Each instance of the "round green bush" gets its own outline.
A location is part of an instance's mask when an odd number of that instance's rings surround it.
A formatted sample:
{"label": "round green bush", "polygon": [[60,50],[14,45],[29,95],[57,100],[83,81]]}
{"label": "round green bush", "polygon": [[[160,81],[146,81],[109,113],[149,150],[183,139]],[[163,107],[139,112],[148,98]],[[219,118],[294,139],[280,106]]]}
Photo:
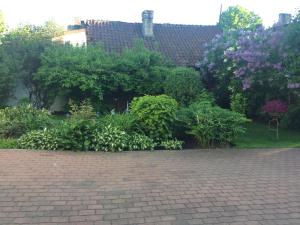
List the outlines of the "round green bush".
{"label": "round green bush", "polygon": [[162,140],[166,140],[172,138],[173,128],[173,124],[176,118],[176,111],[178,107],[176,100],[166,95],[159,95],[157,96],[145,96],[137,98],[134,98],[130,106],[130,112],[134,117],[134,122],[143,133],[147,136],[158,142]]}
{"label": "round green bush", "polygon": [[166,79],[164,87],[165,93],[170,96],[177,100],[181,105],[185,106],[195,101],[203,89],[201,80],[200,76],[198,72],[191,68],[182,67],[178,67],[174,69],[173,69],[170,74],[169,73]]}

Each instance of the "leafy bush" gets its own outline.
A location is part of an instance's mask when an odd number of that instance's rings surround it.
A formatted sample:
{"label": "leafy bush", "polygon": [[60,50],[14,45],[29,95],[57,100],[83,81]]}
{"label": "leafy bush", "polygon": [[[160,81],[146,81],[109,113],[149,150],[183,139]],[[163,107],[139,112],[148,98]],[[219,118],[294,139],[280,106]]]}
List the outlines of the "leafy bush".
{"label": "leafy bush", "polygon": [[287,112],[284,116],[281,121],[281,125],[285,128],[287,128],[295,130],[300,130],[300,106],[296,105],[298,106],[293,106],[289,107],[288,111]]}
{"label": "leafy bush", "polygon": [[194,103],[188,108],[182,110],[181,117],[179,118],[185,125],[188,134],[190,134],[195,137],[201,146],[206,147],[210,146],[228,144],[232,144],[235,137],[239,134],[244,132],[245,130],[241,125],[247,121],[248,121],[242,114],[224,109],[217,106],[213,106],[208,102],[201,102],[199,103]]}
{"label": "leafy bush", "polygon": [[128,149],[128,140],[129,138],[125,131],[123,131],[116,127],[110,125],[106,127],[101,131],[96,132],[94,136],[93,141],[91,146],[93,150],[98,151],[109,151],[114,152],[119,151],[123,151]]}
{"label": "leafy bush", "polygon": [[128,145],[128,149],[131,151],[138,150],[153,150],[156,145],[152,139],[144,135],[138,134],[134,134],[129,137]]}
{"label": "leafy bush", "polygon": [[112,114],[106,115],[102,117],[97,120],[97,123],[99,127],[105,127],[109,125],[116,127],[129,133],[134,130],[134,116],[128,113],[122,113],[124,114],[115,113],[117,114]]}
{"label": "leafy bush", "polygon": [[21,136],[18,140],[17,144],[19,148],[26,149],[54,150],[63,149],[63,146],[64,147],[62,142],[63,140],[60,136],[60,132],[56,129],[46,129],[42,130],[32,131]]}
{"label": "leafy bush", "polygon": [[161,142],[160,147],[161,145],[164,149],[171,150],[181,150],[182,148],[183,141],[175,140],[168,140]]}
{"label": "leafy bush", "polygon": [[151,138],[155,141],[166,140],[172,137],[173,130],[172,127],[175,121],[176,117],[176,112],[178,105],[176,100],[166,95],[161,95],[157,96],[145,96],[137,98],[134,98],[130,106],[130,111],[134,117],[134,121],[141,131],[146,135]]}
{"label": "leafy bush", "polygon": [[70,102],[70,111],[71,115],[67,120],[63,121],[59,128],[61,130],[60,134],[64,140],[64,149],[81,150],[89,150],[92,138],[97,129],[96,122],[96,114],[94,110],[89,101],[84,101],[79,104],[75,104],[74,102]]}
{"label": "leafy bush", "polygon": [[48,111],[44,110],[40,110],[35,108],[29,104],[24,104],[16,107],[7,107],[3,109],[0,109],[0,137],[7,138],[18,137],[25,133],[29,131],[35,130],[42,129],[51,125],[52,124],[52,120]]}
{"label": "leafy bush", "polygon": [[232,111],[237,112],[243,114],[245,114],[246,106],[246,100],[243,96],[242,94],[238,93],[231,95],[231,100],[230,107]]}
{"label": "leafy bush", "polygon": [[184,67],[178,67],[174,69],[173,69],[166,79],[164,89],[166,94],[172,97],[177,100],[180,104],[184,106],[188,105],[196,100],[197,97],[200,93],[202,89],[202,84],[199,73],[194,70],[195,69]]}
{"label": "leafy bush", "polygon": [[85,100],[78,104],[77,105],[74,101],[70,100],[69,104],[70,108],[70,112],[72,119],[92,119],[96,118],[96,113],[94,110],[94,109],[89,100]]}

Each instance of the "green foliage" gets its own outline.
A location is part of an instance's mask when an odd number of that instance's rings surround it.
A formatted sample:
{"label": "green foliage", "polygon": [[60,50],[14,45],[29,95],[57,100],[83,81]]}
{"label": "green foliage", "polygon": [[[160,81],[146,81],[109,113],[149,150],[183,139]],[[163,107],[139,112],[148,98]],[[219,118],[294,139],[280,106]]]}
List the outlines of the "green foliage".
{"label": "green foliage", "polygon": [[4,18],[3,13],[0,9],[0,38],[3,32],[4,33],[6,29],[5,21]]}
{"label": "green foliage", "polygon": [[165,83],[165,88],[164,86],[165,94],[166,94],[172,97],[177,100],[180,104],[184,106],[188,105],[194,101],[195,101],[197,97],[200,93],[202,89],[202,84],[199,73],[194,70],[195,69],[184,67],[177,67],[172,70],[170,74],[168,74]]}
{"label": "green foliage", "polygon": [[161,146],[165,149],[168,150],[182,150],[182,147],[183,141],[175,140],[165,140],[167,141],[162,141],[160,145]]}
{"label": "green foliage", "polygon": [[34,82],[33,75],[39,68],[41,61],[41,54],[47,46],[50,46],[52,42],[51,39],[54,35],[61,34],[62,29],[54,23],[48,20],[43,26],[23,25],[16,28],[5,34],[1,41],[0,52],[0,102],[5,102],[8,97],[13,97],[14,90],[17,84],[26,89],[29,93],[29,97],[31,101],[35,101],[35,104],[41,106],[41,90],[37,83]]}
{"label": "green foliage", "polygon": [[90,148],[92,136],[93,136],[97,129],[96,122],[96,114],[94,110],[89,101],[84,101],[79,104],[75,104],[72,100],[70,103],[70,113],[71,113],[70,117],[61,124],[60,128],[61,132],[60,135],[64,137],[65,142],[64,145],[64,149],[77,150],[87,150]]}
{"label": "green foliage", "polygon": [[144,135],[138,134],[134,134],[129,136],[128,147],[128,148],[130,151],[143,150],[153,150],[156,145],[152,139]]}
{"label": "green foliage", "polygon": [[142,131],[149,137],[157,141],[162,140],[166,140],[172,137],[173,130],[172,127],[175,121],[176,117],[176,112],[178,105],[176,100],[166,95],[160,95],[158,96],[145,96],[137,98],[134,98],[130,106],[130,111],[134,116],[134,121],[141,131]]}
{"label": "green foliage", "polygon": [[40,110],[35,108],[29,104],[23,104],[25,105],[20,105],[16,107],[7,107],[3,109],[0,109],[0,137],[6,138],[17,137],[29,131],[33,130],[42,129],[53,124],[49,112],[45,110]]}
{"label": "green foliage", "polygon": [[93,140],[92,149],[96,151],[116,152],[121,151],[125,151],[130,150],[128,151],[145,150],[153,150],[156,145],[152,139],[144,135],[139,134],[135,134],[129,135],[124,131],[117,127],[111,126],[113,125],[109,125],[105,127],[100,131],[96,132],[94,137]]}
{"label": "green foliage", "polygon": [[127,92],[132,92],[134,96],[149,95],[155,95],[163,93],[163,86],[165,77],[169,72],[169,65],[164,58],[159,52],[153,51],[148,50],[141,41],[138,41],[133,48],[127,49],[119,56],[115,65],[114,70],[117,74],[127,78],[127,82],[123,86]]}
{"label": "green foliage", "polygon": [[88,119],[95,119],[96,117],[96,112],[95,112],[93,107],[89,101],[88,100],[84,100],[79,104],[77,104],[73,101],[71,99],[69,103],[70,109],[69,111],[73,120]]}
{"label": "green foliage", "polygon": [[108,152],[109,151],[113,152],[122,151],[128,149],[128,136],[125,131],[123,131],[116,127],[109,125],[102,130],[96,133],[93,139],[92,149],[96,151],[104,151]]}
{"label": "green foliage", "polygon": [[118,113],[114,114],[109,114],[102,117],[97,120],[97,122],[98,126],[103,127],[109,126],[110,125],[118,128],[125,131],[125,132],[130,133],[136,129],[134,122],[134,116],[128,113],[124,113],[120,114],[121,113]]}
{"label": "green foliage", "polygon": [[296,106],[289,106],[288,111],[284,116],[281,121],[281,125],[285,128],[291,129],[294,130],[300,130],[300,106],[298,105],[294,105]]}
{"label": "green foliage", "polygon": [[257,26],[262,24],[262,19],[256,14],[240,6],[230,6],[226,11],[222,12],[218,26],[219,25],[224,31],[228,31],[232,29],[246,29],[255,30]]}
{"label": "green foliage", "polygon": [[17,140],[15,139],[0,139],[0,149],[13,149],[17,148]]}
{"label": "green foliage", "polygon": [[243,98],[243,95],[239,93],[235,93],[237,94],[232,94],[231,99],[231,103],[230,107],[232,111],[237,112],[243,114],[245,114],[246,106],[246,100],[244,96]]}
{"label": "green foliage", "polygon": [[159,53],[147,50],[146,48],[138,45],[131,49],[125,51],[119,55],[109,54],[99,45],[91,45],[80,47],[74,47],[70,45],[53,45],[47,48],[42,57],[41,66],[35,76],[35,81],[41,85],[46,93],[53,93],[52,97],[48,95],[48,106],[52,101],[57,93],[62,93],[69,96],[77,100],[84,98],[90,98],[92,103],[96,102],[100,108],[105,108],[102,104],[107,104],[111,108],[115,108],[119,109],[121,103],[130,101],[132,97],[147,94],[158,94],[163,92],[163,82],[169,70],[165,61]]}
{"label": "green foliage", "polygon": [[286,56],[284,61],[285,73],[287,73],[288,74],[289,82],[294,83],[300,83],[300,42],[299,38],[300,34],[300,12],[294,19],[291,23],[286,26],[284,30],[285,34],[283,42],[283,46],[285,46],[285,52]]}
{"label": "green foliage", "polygon": [[76,100],[81,100],[82,97],[87,97],[99,101],[103,99],[104,89],[109,88],[114,89],[114,79],[118,79],[112,75],[109,68],[112,63],[112,57],[105,53],[101,46],[97,45],[93,45],[78,47],[74,47],[68,44],[65,45],[53,45],[47,48],[43,54],[40,67],[34,78],[44,89],[44,92],[52,93],[52,96],[48,96],[48,105],[52,103],[57,93],[63,93],[70,96]]}
{"label": "green foliage", "polygon": [[45,130],[41,130],[31,131],[23,135],[19,138],[17,143],[19,148],[24,149],[48,150],[56,150],[63,149],[63,139],[61,138],[60,131],[56,129],[43,129]]}
{"label": "green foliage", "polygon": [[242,133],[246,130],[242,126],[242,124],[248,121],[243,115],[238,113],[223,109],[217,106],[213,106],[208,102],[201,102],[192,104],[189,108],[183,109],[182,116],[178,119],[184,122],[187,132],[196,138],[201,146],[205,147],[209,147],[219,145],[233,144],[234,138],[241,133]]}

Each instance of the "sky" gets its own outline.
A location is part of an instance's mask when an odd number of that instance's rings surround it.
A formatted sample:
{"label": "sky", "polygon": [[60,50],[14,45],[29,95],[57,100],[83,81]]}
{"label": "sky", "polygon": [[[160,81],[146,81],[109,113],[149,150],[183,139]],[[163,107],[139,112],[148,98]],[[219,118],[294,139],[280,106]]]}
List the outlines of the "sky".
{"label": "sky", "polygon": [[221,3],[224,12],[230,5],[239,5],[253,11],[263,19],[265,26],[270,26],[278,20],[278,13],[288,13],[295,14],[296,10],[300,8],[300,0],[79,0],[0,0],[0,10],[2,10],[7,24],[11,28],[16,26],[21,23],[27,23],[39,25],[48,20],[53,20],[59,24],[65,26],[72,23],[76,16],[83,20],[92,19],[108,20],[130,22],[141,22],[141,12],[146,9],[150,10],[154,10],[154,23],[194,24],[205,25],[213,25],[217,23],[220,11]]}

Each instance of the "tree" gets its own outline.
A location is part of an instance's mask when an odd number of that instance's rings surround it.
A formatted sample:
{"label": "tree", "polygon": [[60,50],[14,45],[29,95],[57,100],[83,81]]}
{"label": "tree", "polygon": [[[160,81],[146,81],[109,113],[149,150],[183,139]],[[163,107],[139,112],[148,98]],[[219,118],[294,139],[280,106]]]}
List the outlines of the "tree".
{"label": "tree", "polygon": [[262,19],[257,15],[253,12],[246,9],[242,7],[237,5],[238,6],[231,6],[225,11],[220,15],[220,20],[218,24],[225,32],[230,30],[233,29],[238,29],[236,30],[243,29],[247,29],[254,30],[258,27],[257,26],[262,24]]}
{"label": "tree", "polygon": [[33,79],[33,74],[36,73],[40,65],[40,60],[41,54],[47,46],[51,45],[53,37],[62,33],[63,31],[60,27],[53,22],[49,21],[42,26],[24,25],[18,27],[5,34],[2,39],[2,43],[0,47],[0,79],[6,82],[0,83],[4,88],[0,90],[0,101],[4,104],[8,97],[12,96],[14,92],[14,87],[18,83],[27,88],[30,100],[36,99],[39,91],[37,86]]}
{"label": "tree", "polygon": [[112,70],[113,60],[111,56],[106,53],[100,45],[93,45],[78,47],[74,47],[69,44],[56,44],[54,43],[47,47],[41,58],[41,65],[34,77],[35,83],[36,81],[43,90],[44,102],[48,107],[52,102],[57,94],[59,93],[66,96],[71,96],[75,100],[81,100],[84,98],[90,98],[95,101],[102,101],[104,94],[107,90],[116,88],[118,77],[113,75]]}
{"label": "tree", "polygon": [[300,88],[300,38],[299,40],[300,32],[300,10],[293,20],[289,25],[285,27],[285,35],[283,40],[283,44],[285,47],[285,54],[286,56],[283,63],[286,70],[286,74],[288,75],[289,83],[289,88],[296,90]]}
{"label": "tree", "polygon": [[4,18],[3,13],[0,9],[0,34],[1,36],[2,32],[3,34],[6,29],[5,21]]}
{"label": "tree", "polygon": [[282,45],[284,33],[281,29],[276,28],[272,29],[257,29],[254,31],[247,31],[243,30],[237,31],[231,31],[214,39],[205,52],[200,64],[204,78],[209,81],[210,87],[217,97],[217,103],[228,108],[229,98],[230,94],[243,93],[247,100],[247,109],[248,115],[255,116],[259,113],[262,105],[266,101],[274,98],[279,99],[286,100],[291,92],[288,89],[286,73],[283,64],[286,57],[286,46]]}

